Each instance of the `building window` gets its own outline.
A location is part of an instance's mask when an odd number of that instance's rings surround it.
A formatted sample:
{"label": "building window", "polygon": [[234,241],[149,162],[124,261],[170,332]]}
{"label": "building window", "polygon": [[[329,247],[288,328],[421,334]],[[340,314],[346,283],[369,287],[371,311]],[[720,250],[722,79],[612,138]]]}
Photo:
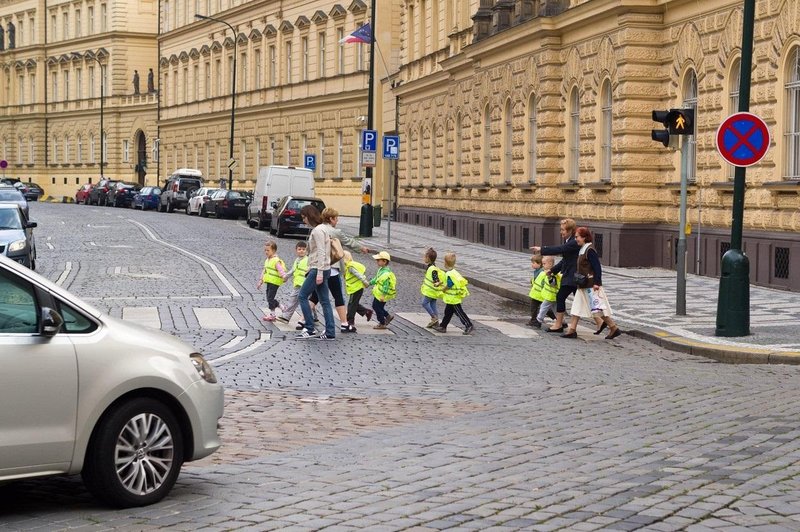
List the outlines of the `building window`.
{"label": "building window", "polygon": [[276,84],[277,56],[276,58],[276,48],[273,44],[269,48],[269,62],[270,60],[269,69],[269,86],[273,88]]}
{"label": "building window", "polygon": [[337,177],[343,177],[343,149],[344,151],[343,142],[343,133],[340,129],[336,134],[337,140],[337,148],[336,171]]}
{"label": "building window", "polygon": [[211,64],[208,60],[204,65],[205,71],[205,82],[204,86],[205,98],[207,99],[211,98],[211,85],[212,87],[211,78]]}
{"label": "building window", "polygon": [[512,183],[513,161],[513,107],[510,99],[508,99],[504,107],[503,126],[503,170],[505,183]]}
{"label": "building window", "polygon": [[[24,87],[25,83],[24,82],[25,80],[23,74],[18,77],[18,101],[19,105],[25,105],[25,94]],[[22,160],[19,157],[18,160]]]}
{"label": "building window", "polygon": [[577,183],[579,174],[580,154],[580,111],[578,91],[577,87],[573,87],[570,96],[569,112],[570,116],[569,124],[568,145],[569,160],[568,163],[569,180]]}
{"label": "building window", "polygon": [[82,68],[75,68],[75,98],[78,100],[82,99]]}
{"label": "building window", "polygon": [[56,34],[57,26],[57,18],[55,14],[54,14],[50,16],[51,20],[50,24],[51,30],[51,40],[56,42],[57,38],[57,32]]}
{"label": "building window", "polygon": [[603,181],[610,181],[612,169],[612,122],[613,118],[612,109],[612,93],[610,80],[606,79],[603,83],[601,90],[601,154],[600,179]]}
{"label": "building window", "polygon": [[288,166],[291,166],[291,138],[288,134],[285,137],[285,159],[286,163],[284,163]]}
{"label": "building window", "polygon": [[200,80],[200,69],[199,65],[193,65],[193,78],[192,82],[193,84],[193,90],[192,98],[195,102],[200,99],[200,90],[199,86]]}
{"label": "building window", "polygon": [[29,164],[34,164],[35,156],[35,148],[33,135],[29,137],[28,146],[28,160]]}
{"label": "building window", "polygon": [[431,127],[430,152],[430,161],[429,166],[430,170],[429,172],[431,179],[431,186],[436,186],[438,166],[437,149],[437,144],[440,137],[441,131],[437,129],[435,125]]}
{"label": "building window", "polygon": [[108,19],[107,4],[104,3],[100,5],[100,16],[101,32],[106,32],[108,29]]}
{"label": "building window", "polygon": [[239,168],[241,173],[240,177],[243,179],[247,174],[247,143],[243,140],[240,144],[240,157],[241,159]]}
{"label": "building window", "polygon": [[82,153],[83,149],[83,140],[81,135],[77,135],[76,150],[76,162],[78,163],[82,163],[83,161]]}
{"label": "building window", "polygon": [[163,23],[164,27],[164,31],[166,32],[170,31],[170,23],[169,25],[170,17],[170,3],[168,0],[164,0],[164,8],[163,6],[164,14]]}
{"label": "building window", "polygon": [[323,132],[318,132],[318,153],[317,174],[320,178],[324,178],[324,168],[325,146],[325,138]]}
{"label": "building window", "polygon": [[[729,115],[736,113],[739,108],[739,93],[741,74],[741,60],[737,57],[733,62],[730,72],[729,99]],[[728,177],[731,181],[734,178],[735,166],[726,163],[728,167],[727,172]]]}
{"label": "building window", "polygon": [[129,141],[127,140],[123,140],[123,162],[129,162]]}
{"label": "building window", "polygon": [[[87,9],[87,18],[88,16],[87,24],[88,24],[87,28],[88,34],[92,35],[95,31],[94,8],[95,7],[89,6]],[[168,8],[165,6],[165,10]]]}
{"label": "building window", "polygon": [[54,164],[58,162],[58,145],[57,138],[53,136],[52,143],[52,163]]}
{"label": "building window", "polygon": [[286,41],[285,45],[286,59],[286,84],[292,84],[292,45],[291,41]]}
{"label": "building window", "polygon": [[261,165],[261,143],[260,139],[255,139],[255,151],[254,166],[254,170],[253,175],[257,175],[259,169]]}
{"label": "building window", "polygon": [[364,43],[358,42],[356,46],[357,53],[356,62],[357,60],[356,69],[358,71],[362,71],[366,69],[365,64],[365,50],[366,48]]}
{"label": "building window", "polygon": [[255,76],[255,85],[254,89],[259,90],[263,85],[263,69],[261,51],[259,48],[258,50],[254,50]]}
{"label": "building window", "polygon": [[82,35],[82,31],[81,22],[82,24],[81,15],[81,10],[76,8],[75,13],[75,37],[81,37]]}
{"label": "building window", "polygon": [[786,115],[787,125],[785,136],[787,154],[785,175],[789,179],[800,179],[800,48],[796,47],[791,51],[788,66],[789,70],[785,87],[786,93],[787,111]]}
{"label": "building window", "polygon": [[424,166],[423,162],[424,158],[424,131],[421,126],[418,133],[417,142],[417,174],[418,180],[421,184],[424,180]]}
{"label": "building window", "polygon": [[486,183],[490,182],[491,160],[491,110],[490,105],[487,104],[484,109],[483,120],[482,149],[482,177],[484,182]]}
{"label": "building window", "polygon": [[408,18],[407,31],[407,40],[408,58],[410,62],[416,59],[415,41],[417,32],[415,26],[416,25],[414,6],[410,4],[407,7]]}
{"label": "building window", "polygon": [[[694,110],[695,117],[695,128],[697,133],[697,128],[696,124],[699,122],[697,114],[698,91],[696,73],[691,69],[687,74],[684,83],[684,89],[683,108],[689,108]],[[687,177],[689,182],[696,182],[696,134],[694,135],[684,136],[681,146],[682,155],[685,159],[687,171]]]}
{"label": "building window", "polygon": [[309,45],[307,36],[301,39],[302,49],[302,65],[301,63],[302,71],[302,81],[308,81],[309,77]]}
{"label": "building window", "polygon": [[326,34],[322,32],[318,34],[318,48],[319,54],[318,61],[318,75],[320,78],[325,77],[326,61]]}
{"label": "building window", "polygon": [[36,90],[36,77],[35,73],[31,73],[30,76],[30,90],[31,102],[35,102],[37,97]]}
{"label": "building window", "polygon": [[89,156],[89,160],[92,164],[96,162],[96,147],[95,136],[91,134],[90,139]]}
{"label": "building window", "polygon": [[215,94],[214,96],[218,97],[222,95],[222,80],[221,63],[221,59],[217,59],[215,62],[215,75],[216,83]]}
{"label": "building window", "polygon": [[462,140],[463,136],[463,118],[460,114],[456,119],[455,146],[455,177],[457,186],[462,184],[462,168],[463,148],[463,144]]}
{"label": "building window", "polygon": [[69,101],[70,97],[70,84],[69,71],[64,71],[63,73],[64,87],[64,99]]}
{"label": "building window", "polygon": [[535,183],[537,176],[537,121],[536,100],[535,95],[531,94],[529,98],[528,103],[527,138],[527,169],[530,183]]}
{"label": "building window", "polygon": [[23,158],[23,140],[21,136],[18,136],[17,141],[17,152],[16,161],[20,163],[22,162]]}
{"label": "building window", "polygon": [[69,136],[65,134],[64,141],[64,158],[63,162],[65,163],[69,163],[70,157],[70,145]]}
{"label": "building window", "polygon": [[337,28],[337,40],[338,44],[337,51],[337,65],[336,74],[339,75],[344,74],[345,70],[345,46],[343,42],[344,36],[344,32],[343,28]]}
{"label": "building window", "polygon": [[239,84],[239,90],[244,92],[249,90],[248,69],[247,53],[241,53],[240,56],[239,61],[241,65],[240,68],[240,74],[241,80]]}
{"label": "building window", "polygon": [[58,77],[54,74],[52,77],[52,98],[53,102],[58,101]]}
{"label": "building window", "polygon": [[69,13],[65,11],[65,12],[62,13],[63,31],[63,32],[62,36],[63,40],[67,40],[69,37]]}
{"label": "building window", "polygon": [[108,160],[108,150],[107,152],[108,145],[107,147],[108,142],[107,133],[103,130],[101,137],[101,147],[103,160],[107,162]]}
{"label": "building window", "polygon": [[89,76],[89,98],[95,98],[95,68],[90,66],[88,70]]}

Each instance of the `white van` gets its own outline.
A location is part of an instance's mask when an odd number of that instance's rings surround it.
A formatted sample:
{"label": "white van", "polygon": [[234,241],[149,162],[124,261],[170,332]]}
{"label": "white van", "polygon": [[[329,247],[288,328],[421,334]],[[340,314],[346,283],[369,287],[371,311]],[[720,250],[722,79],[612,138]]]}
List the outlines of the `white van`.
{"label": "white van", "polygon": [[254,192],[254,197],[248,208],[248,225],[262,229],[270,227],[274,205],[283,197],[288,195],[308,197],[315,197],[315,186],[313,173],[310,169],[287,166],[273,166],[260,167]]}

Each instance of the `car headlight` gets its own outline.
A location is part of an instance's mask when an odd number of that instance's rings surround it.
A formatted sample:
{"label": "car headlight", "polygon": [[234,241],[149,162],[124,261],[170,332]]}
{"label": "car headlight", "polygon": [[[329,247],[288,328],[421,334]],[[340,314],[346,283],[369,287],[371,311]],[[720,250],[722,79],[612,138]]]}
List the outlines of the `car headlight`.
{"label": "car headlight", "polygon": [[199,374],[206,382],[213,383],[217,383],[217,379],[211,367],[199,353],[194,353],[190,355],[190,357],[192,363]]}
{"label": "car headlight", "polygon": [[25,249],[27,245],[27,241],[23,239],[24,240],[19,240],[11,243],[8,248],[9,252],[13,252],[20,251]]}

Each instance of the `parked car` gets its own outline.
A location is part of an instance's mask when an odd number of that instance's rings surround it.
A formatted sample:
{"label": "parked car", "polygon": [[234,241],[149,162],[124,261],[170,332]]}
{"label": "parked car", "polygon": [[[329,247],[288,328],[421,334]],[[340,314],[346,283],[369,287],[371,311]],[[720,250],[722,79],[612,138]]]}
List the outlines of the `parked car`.
{"label": "parked car", "polygon": [[135,209],[139,208],[143,210],[153,209],[157,209],[162,191],[159,187],[149,186],[143,188],[134,195],[131,207]]}
{"label": "parked car", "polygon": [[121,508],[153,504],[167,495],[175,483],[183,463],[208,456],[219,447],[218,422],[223,413],[223,390],[208,363],[194,348],[168,334],[109,317],[53,283],[7,259],[0,256],[0,351],[3,361],[3,376],[0,388],[0,427],[0,482],[45,475],[81,474],[89,491],[105,503]]}
{"label": "parked car", "polygon": [[189,198],[186,209],[186,214],[190,215],[193,214],[200,214],[203,205],[210,200],[211,195],[222,189],[206,187],[201,187],[192,193]]}
{"label": "parked car", "polygon": [[192,191],[203,187],[202,174],[199,170],[189,169],[180,169],[169,177],[164,188],[160,198],[159,209],[160,212],[172,212],[176,209],[185,209]]}
{"label": "parked car", "polygon": [[310,197],[286,196],[277,201],[272,204],[273,210],[271,222],[270,232],[280,237],[287,234],[298,235],[308,235],[312,229],[304,223],[300,214],[300,210],[307,205],[313,205],[321,212],[326,207],[322,199]]}
{"label": "parked car", "polygon": [[273,208],[272,203],[287,195],[310,197],[315,197],[315,187],[313,173],[310,169],[282,166],[273,166],[260,167],[255,187],[248,210],[247,219],[248,225],[262,229],[271,227],[271,220]]}
{"label": "parked car", "polygon": [[11,203],[0,203],[0,254],[5,256],[33,270],[36,266],[36,250],[33,229],[37,226],[36,222],[30,221],[19,206]]}
{"label": "parked car", "polygon": [[44,190],[40,186],[35,183],[28,183],[18,182],[14,184],[15,188],[21,192],[27,201],[38,201],[39,198],[44,195]]}
{"label": "parked car", "polygon": [[90,196],[91,191],[94,185],[88,183],[81,186],[76,193],[75,200],[76,204],[88,204]]}
{"label": "parked car", "polygon": [[207,217],[208,215],[213,214],[218,218],[232,218],[236,219],[247,216],[247,195],[240,191],[234,191],[221,190],[214,193],[211,197],[209,201],[205,202],[201,208],[201,216]]}
{"label": "parked car", "polygon": [[100,205],[98,206],[106,205],[107,195],[108,190],[118,181],[108,179],[101,179],[91,190],[89,203],[93,205]]}
{"label": "parked car", "polygon": [[107,196],[107,204],[112,205],[115,207],[129,207],[132,203],[134,195],[142,188],[137,184],[119,181],[108,191]]}
{"label": "parked car", "polygon": [[19,190],[12,186],[0,186],[0,203],[9,203],[18,205],[24,213],[27,219],[29,216],[29,209],[28,202]]}

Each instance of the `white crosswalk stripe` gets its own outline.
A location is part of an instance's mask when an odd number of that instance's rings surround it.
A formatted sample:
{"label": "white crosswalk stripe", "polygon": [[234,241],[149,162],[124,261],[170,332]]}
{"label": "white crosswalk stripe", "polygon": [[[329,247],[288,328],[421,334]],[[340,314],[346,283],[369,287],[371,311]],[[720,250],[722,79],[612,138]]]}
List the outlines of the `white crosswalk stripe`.
{"label": "white crosswalk stripe", "polygon": [[201,328],[209,329],[241,330],[228,310],[223,308],[193,308],[193,311],[199,323]]}
{"label": "white crosswalk stripe", "polygon": [[161,321],[157,307],[124,307],[122,313],[123,320],[130,321],[150,328],[159,329],[161,328]]}
{"label": "white crosswalk stripe", "polygon": [[[366,318],[356,315],[355,324],[357,330],[357,334],[374,335],[393,335],[390,329],[375,329],[373,328],[378,322],[374,320],[367,322]],[[296,327],[298,323],[303,321],[302,314],[297,311],[287,323],[277,320],[270,322],[282,332],[292,333],[297,332]],[[324,320],[320,311],[319,315],[320,321],[317,325],[316,330],[320,331],[324,330]],[[342,334],[339,330],[341,322],[334,313],[337,335]],[[269,309],[265,307],[260,308],[265,315],[269,315]]]}

